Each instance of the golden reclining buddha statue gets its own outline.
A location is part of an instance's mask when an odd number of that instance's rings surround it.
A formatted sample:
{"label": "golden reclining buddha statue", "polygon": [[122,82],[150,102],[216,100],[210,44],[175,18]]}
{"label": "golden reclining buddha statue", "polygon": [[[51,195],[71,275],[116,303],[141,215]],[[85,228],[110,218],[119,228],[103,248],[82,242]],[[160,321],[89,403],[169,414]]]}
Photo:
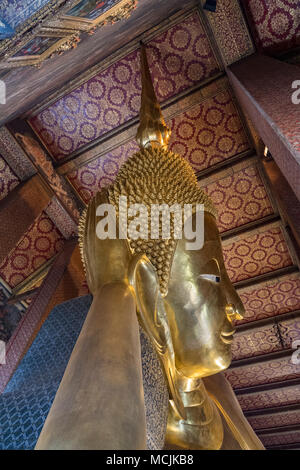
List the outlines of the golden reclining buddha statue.
{"label": "golden reclining buddha statue", "polygon": [[[166,434],[166,448],[171,449],[264,449],[245,418],[231,388],[222,373],[231,364],[231,347],[234,331],[234,320],[243,318],[244,308],[225,270],[220,237],[216,222],[216,211],[211,200],[199,187],[194,173],[188,162],[168,149],[170,131],[165,124],[154,90],[147,62],[146,50],[142,44],[141,54],[142,74],[142,101],[137,139],[140,149],[121,168],[114,184],[96,194],[83,215],[80,226],[80,245],[88,283],[93,298],[93,302],[73,352],[37,445],[36,449],[146,449],[146,425],[137,316],[142,327],[151,340],[165,374],[169,392],[169,411]],[[149,211],[153,205],[184,206],[188,204],[191,209],[186,219],[193,234],[201,222],[204,228],[201,248],[190,247],[191,238],[176,238],[177,218],[172,214],[168,237],[164,237],[160,227],[142,240],[133,229],[124,232],[124,220],[131,222],[135,213],[139,212],[138,225],[143,226],[146,217],[140,209],[142,203]],[[99,206],[113,205],[116,215],[107,220],[107,224],[117,222],[118,235],[115,239],[98,237]],[[129,213],[119,202],[124,197],[134,212]],[[198,212],[199,204],[204,210],[201,217]]]}

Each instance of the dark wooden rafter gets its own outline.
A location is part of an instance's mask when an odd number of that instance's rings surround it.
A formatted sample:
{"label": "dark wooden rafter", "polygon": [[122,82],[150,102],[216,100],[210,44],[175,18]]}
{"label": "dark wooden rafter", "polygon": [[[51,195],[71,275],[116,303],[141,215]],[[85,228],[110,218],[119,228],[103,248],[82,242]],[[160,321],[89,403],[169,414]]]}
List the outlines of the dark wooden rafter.
{"label": "dark wooden rafter", "polygon": [[264,416],[277,414],[282,413],[286,413],[294,411],[300,411],[300,404],[296,403],[298,404],[292,404],[282,405],[279,407],[275,407],[267,408],[252,410],[244,411],[244,415],[247,417],[256,416]]}
{"label": "dark wooden rafter", "polygon": [[266,450],[300,450],[300,441],[299,443],[287,444],[278,445],[270,446],[266,446]]}
{"label": "dark wooden rafter", "polygon": [[241,395],[264,392],[267,391],[275,389],[280,389],[288,387],[299,386],[300,384],[300,378],[294,378],[292,379],[291,379],[269,383],[250,386],[241,388],[237,388],[234,390],[236,395]]}
{"label": "dark wooden rafter", "polygon": [[[37,161],[28,153],[26,148],[19,142],[22,147],[24,152],[27,156],[28,160],[34,165],[44,185],[51,197],[56,197],[60,202],[72,220],[76,223],[80,212],[84,207],[76,192],[70,183],[65,179],[58,175],[55,169],[51,158],[40,140],[38,140],[25,120],[16,119],[7,126],[13,138],[19,140],[15,138],[18,134],[30,137],[40,149],[40,154]],[[61,196],[60,192],[65,193]]]}
{"label": "dark wooden rafter", "polygon": [[[278,351],[274,351],[270,353],[259,355],[241,359],[233,360],[231,364],[230,369],[251,365],[251,364],[262,363],[272,360],[280,359],[282,358],[291,357],[294,351],[294,349],[289,348],[282,350]],[[300,369],[299,372],[300,374]]]}
{"label": "dark wooden rafter", "polygon": [[21,301],[23,301],[29,298],[30,298],[38,292],[39,288],[40,287],[36,287],[34,288],[29,290],[21,294],[14,296],[10,297],[7,301],[7,305],[13,305]]}
{"label": "dark wooden rafter", "polygon": [[269,435],[293,432],[296,431],[300,431],[300,424],[295,424],[293,425],[281,426],[270,428],[266,428],[258,429],[256,430],[256,434],[261,435]]}
{"label": "dark wooden rafter", "polygon": [[292,266],[289,266],[265,273],[261,275],[256,276],[252,278],[248,278],[234,283],[234,286],[237,290],[242,288],[251,287],[266,281],[276,279],[284,275],[291,274],[299,271],[298,267],[294,265],[290,265]]}
{"label": "dark wooden rafter", "polygon": [[249,149],[244,151],[229,158],[213,165],[203,170],[197,172],[196,175],[199,182],[202,178],[205,178],[214,175],[227,168],[231,168],[234,165],[243,161],[247,160],[251,157],[253,157],[253,160],[258,158],[257,157],[253,149]]}
{"label": "dark wooden rafter", "polygon": [[[82,147],[55,164],[58,173],[63,175],[100,157],[105,155],[122,145],[127,143],[135,138],[139,122],[139,117],[138,115],[123,124],[99,137],[91,142],[86,144]],[[167,121],[188,110],[194,105],[210,98],[228,87],[228,81],[223,71],[219,73],[184,91],[167,100],[161,106],[165,120]],[[215,84],[219,82],[219,89],[215,91],[215,87],[212,87],[210,94],[208,91],[210,84]],[[202,89],[206,90],[206,97],[202,96]]]}
{"label": "dark wooden rafter", "polygon": [[295,319],[300,317],[300,310],[295,310],[297,311],[293,311],[284,313],[253,321],[250,321],[246,323],[236,325],[235,327],[238,334],[241,333],[253,331],[260,327],[274,324],[278,323],[295,318]]}

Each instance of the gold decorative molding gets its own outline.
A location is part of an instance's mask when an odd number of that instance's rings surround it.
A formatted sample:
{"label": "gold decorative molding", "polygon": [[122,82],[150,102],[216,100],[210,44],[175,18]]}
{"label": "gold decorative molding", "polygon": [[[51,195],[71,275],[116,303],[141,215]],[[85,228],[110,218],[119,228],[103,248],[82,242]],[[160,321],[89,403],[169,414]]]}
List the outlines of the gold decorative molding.
{"label": "gold decorative molding", "polygon": [[70,30],[83,31],[93,34],[98,27],[101,27],[107,24],[112,24],[116,22],[129,17],[131,13],[137,6],[138,0],[120,0],[112,7],[97,18],[93,20],[81,17],[67,15],[71,8],[76,6],[81,0],[73,0],[69,2],[61,9],[59,14],[52,20],[48,21],[48,26],[54,28],[66,28]]}
{"label": "gold decorative molding", "polygon": [[[79,37],[79,33],[70,34],[70,32],[61,30],[53,31],[46,29],[41,29],[28,35],[21,41],[10,49],[11,50],[4,55],[4,61],[0,62],[0,68],[12,68],[26,66],[35,66],[40,67],[46,58],[50,58],[57,54],[60,54],[72,48],[76,47],[78,42],[80,41]],[[36,38],[47,38],[49,41],[49,46],[45,51],[40,54],[24,55],[16,55],[21,51],[28,46],[29,48],[31,43]],[[52,38],[58,39],[53,44]]]}
{"label": "gold decorative molding", "polygon": [[[137,0],[121,0],[115,5],[95,19],[91,20],[82,17],[68,16],[67,13],[78,4],[80,0],[75,0],[63,1],[61,0],[57,2],[51,1],[49,5],[42,9],[39,14],[33,15],[17,33],[13,38],[3,41],[0,47],[0,54],[3,53],[0,62],[0,70],[26,66],[35,66],[40,67],[45,60],[61,54],[77,46],[80,41],[80,33],[83,31],[93,34],[97,28],[108,24],[112,24],[120,20],[128,18],[137,5]],[[36,54],[30,55],[27,53],[23,55],[18,55],[22,49],[28,46],[38,37],[49,38],[49,47],[40,54]],[[50,39],[55,37],[58,39],[55,43]]]}

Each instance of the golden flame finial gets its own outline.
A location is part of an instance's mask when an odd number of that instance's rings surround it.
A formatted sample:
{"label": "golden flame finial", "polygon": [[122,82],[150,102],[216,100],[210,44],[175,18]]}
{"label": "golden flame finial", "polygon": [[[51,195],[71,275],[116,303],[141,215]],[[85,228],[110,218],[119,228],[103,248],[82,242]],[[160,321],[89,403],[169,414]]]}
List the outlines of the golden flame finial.
{"label": "golden flame finial", "polygon": [[166,147],[167,148],[171,133],[164,120],[154,89],[149,69],[145,45],[141,42],[141,63],[142,85],[141,107],[140,112],[140,124],[137,131],[136,140],[141,148]]}

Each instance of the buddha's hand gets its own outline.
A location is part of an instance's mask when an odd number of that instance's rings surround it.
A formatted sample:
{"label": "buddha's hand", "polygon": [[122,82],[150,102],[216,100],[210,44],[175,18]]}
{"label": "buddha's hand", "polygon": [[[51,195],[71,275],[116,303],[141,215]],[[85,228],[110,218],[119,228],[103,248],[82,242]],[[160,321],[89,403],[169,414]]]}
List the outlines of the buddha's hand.
{"label": "buddha's hand", "polygon": [[[82,217],[79,228],[79,239],[82,257],[85,268],[88,285],[92,294],[94,294],[106,284],[118,282],[128,283],[128,274],[130,262],[132,256],[127,239],[119,239],[118,229],[113,207],[109,208],[102,205],[109,203],[106,191],[101,190],[91,201],[85,213]],[[109,237],[105,239],[100,238],[105,230],[106,233],[110,229]]]}

